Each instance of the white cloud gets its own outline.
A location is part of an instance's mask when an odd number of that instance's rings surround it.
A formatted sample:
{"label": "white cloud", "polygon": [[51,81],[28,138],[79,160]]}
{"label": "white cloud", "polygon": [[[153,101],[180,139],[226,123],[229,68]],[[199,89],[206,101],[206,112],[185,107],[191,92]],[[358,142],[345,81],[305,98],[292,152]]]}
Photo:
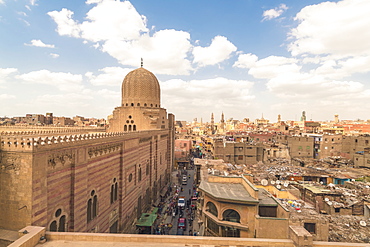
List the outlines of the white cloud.
{"label": "white cloud", "polygon": [[17,96],[6,94],[0,94],[0,100],[4,100],[15,99],[16,97]]}
{"label": "white cloud", "polygon": [[78,38],[80,35],[81,30],[77,22],[76,22],[72,19],[73,13],[73,12],[67,9],[63,8],[60,12],[56,11],[48,12],[48,15],[52,17],[53,19],[57,24],[57,30],[56,30],[59,34],[60,35],[64,35]]}
{"label": "white cloud", "polygon": [[[146,17],[139,14],[129,1],[124,2],[109,0],[105,1],[95,0],[87,0],[85,4],[96,4],[87,13],[84,21],[81,23],[73,19],[73,12],[66,9],[59,11],[53,11],[48,13],[57,24],[57,32],[61,35],[69,36],[84,39],[84,41],[93,42],[93,47],[107,53],[119,61],[122,65],[126,65],[136,67],[140,66],[140,58],[144,58],[144,66],[156,74],[187,75],[194,70],[190,58],[193,47],[190,41],[190,34],[184,31],[168,30],[150,31],[147,27]],[[236,51],[236,47],[224,37],[218,36],[213,39],[212,44],[208,47],[196,47],[194,51],[194,62],[200,66],[215,64],[219,63],[229,58],[231,53]],[[213,54],[203,54],[207,51]]]}
{"label": "white cloud", "polygon": [[0,68],[0,84],[6,82],[6,80],[10,74],[18,72],[19,71],[15,68]]}
{"label": "white cloud", "polygon": [[267,10],[263,12],[263,21],[265,20],[269,20],[274,19],[280,16],[284,13],[284,11],[288,9],[288,7],[284,4],[280,4],[279,7],[272,9]]}
{"label": "white cloud", "polygon": [[179,79],[175,79],[163,82],[161,82],[161,89],[163,97],[162,107],[163,106],[168,109],[169,112],[175,112],[180,119],[185,117],[182,115],[189,111],[189,108],[196,108],[198,114],[205,116],[209,115],[211,111],[223,111],[221,110],[237,111],[241,108],[236,109],[235,105],[243,106],[246,107],[252,103],[255,97],[251,92],[253,86],[252,82],[244,80],[232,80],[225,78],[219,77],[214,79],[196,80],[186,81]]}
{"label": "white cloud", "polygon": [[299,21],[299,25],[295,28],[291,30],[290,36],[293,40],[288,48],[294,56],[301,54],[329,54],[338,55],[342,57],[362,55],[366,54],[370,56],[370,32],[368,32],[370,24],[370,17],[369,13],[370,5],[370,1],[364,0],[344,0],[337,2],[325,2],[315,5],[308,6],[304,8],[297,14],[295,19]]}
{"label": "white cloud", "polygon": [[24,12],[17,12],[18,14],[26,17],[28,15]]}
{"label": "white cloud", "polygon": [[48,48],[55,48],[55,46],[53,45],[43,43],[41,40],[31,40],[31,43],[29,44],[25,43],[24,45],[31,46],[41,47]]}
{"label": "white cloud", "polygon": [[193,63],[198,63],[200,67],[201,66],[214,65],[224,61],[230,58],[231,53],[236,51],[237,47],[227,40],[227,38],[222,36],[216,36],[212,41],[212,43],[207,47],[199,47],[201,46],[194,47],[192,52],[194,57]]}
{"label": "white cloud", "polygon": [[281,74],[292,73],[292,72],[296,73],[300,71],[301,66],[297,65],[298,60],[294,58],[290,58],[279,56],[270,56],[266,58],[258,60],[258,56],[248,53],[250,54],[243,54],[239,55],[238,59],[233,66],[236,67],[249,69],[249,74],[257,78],[266,79],[270,79],[275,77]]}
{"label": "white cloud", "polygon": [[54,53],[50,53],[50,56],[53,58],[57,58],[61,55]]}
{"label": "white cloud", "polygon": [[36,5],[37,0],[30,0],[30,5],[34,6],[37,5],[37,3]]}
{"label": "white cloud", "polygon": [[258,57],[256,55],[249,53],[247,54],[243,54],[239,55],[238,60],[234,63],[233,67],[244,68],[248,69],[254,67],[257,61],[258,61]]}
{"label": "white cloud", "polygon": [[38,71],[33,71],[25,74],[21,74],[15,78],[20,79],[27,83],[48,85],[57,87],[59,90],[67,92],[74,92],[79,91],[83,89],[82,82],[82,75],[75,75],[70,73],[56,72],[51,72],[47,70],[40,70]]}
{"label": "white cloud", "polygon": [[126,69],[119,67],[105,67],[105,68],[98,70],[102,72],[101,74],[97,75],[93,75],[93,73],[88,71],[85,75],[89,80],[92,85],[97,86],[119,86],[122,84],[124,77],[133,69]]}
{"label": "white cloud", "polygon": [[138,67],[140,63],[140,58],[144,58],[144,66],[154,73],[159,74],[170,74],[175,75],[188,74],[192,69],[190,62],[187,58],[187,53],[191,48],[189,33],[181,31],[171,30],[162,30],[157,32],[151,37],[147,34],[142,35],[138,40],[134,40],[130,42],[121,40],[107,40],[102,47],[102,50],[106,52],[116,59],[122,64]]}

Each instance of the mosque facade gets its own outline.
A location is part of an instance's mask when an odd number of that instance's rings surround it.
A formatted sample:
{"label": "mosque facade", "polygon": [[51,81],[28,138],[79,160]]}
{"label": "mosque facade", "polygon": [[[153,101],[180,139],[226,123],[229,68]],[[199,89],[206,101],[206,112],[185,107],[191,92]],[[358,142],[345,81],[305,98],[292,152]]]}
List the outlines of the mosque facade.
{"label": "mosque facade", "polygon": [[122,104],[113,111],[107,130],[84,130],[71,128],[59,129],[53,128],[25,129],[0,129],[0,229],[18,230],[29,225],[46,227],[47,231],[90,232],[122,232],[131,233],[136,219],[152,205],[168,187],[174,158],[174,114],[168,114],[160,105],[160,86],[155,75],[143,68],[138,68],[127,75],[122,84]]}

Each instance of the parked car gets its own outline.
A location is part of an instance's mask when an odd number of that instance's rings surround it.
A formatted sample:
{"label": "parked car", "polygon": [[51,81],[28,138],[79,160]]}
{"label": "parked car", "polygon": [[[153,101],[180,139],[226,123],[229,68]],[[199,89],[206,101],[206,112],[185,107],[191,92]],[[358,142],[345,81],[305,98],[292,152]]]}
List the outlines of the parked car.
{"label": "parked car", "polygon": [[181,229],[186,230],[186,218],[179,218],[178,221],[178,229]]}

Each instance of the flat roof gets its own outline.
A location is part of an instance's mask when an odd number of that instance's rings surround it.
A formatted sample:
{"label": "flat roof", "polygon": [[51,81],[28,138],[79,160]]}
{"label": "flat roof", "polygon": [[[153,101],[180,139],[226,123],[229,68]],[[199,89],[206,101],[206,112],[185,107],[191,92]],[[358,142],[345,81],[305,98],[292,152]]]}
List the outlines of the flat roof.
{"label": "flat roof", "polygon": [[272,198],[270,197],[272,196],[268,191],[263,188],[258,188],[259,192],[258,191],[259,199],[259,206],[278,206],[278,203]]}
{"label": "flat roof", "polygon": [[258,201],[250,195],[248,191],[244,188],[244,186],[240,184],[228,183],[208,182],[202,181],[199,187],[202,190],[207,193],[216,198],[235,201],[246,202],[251,202],[258,203]]}

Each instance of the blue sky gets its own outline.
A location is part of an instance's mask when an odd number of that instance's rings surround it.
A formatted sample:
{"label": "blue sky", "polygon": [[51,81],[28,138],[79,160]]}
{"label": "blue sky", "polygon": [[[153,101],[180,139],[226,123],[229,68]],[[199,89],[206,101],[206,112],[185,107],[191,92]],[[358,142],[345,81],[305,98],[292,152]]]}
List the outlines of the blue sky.
{"label": "blue sky", "polygon": [[277,115],[281,114],[283,120],[298,120],[303,110],[310,120],[331,120],[336,113],[342,119],[370,119],[370,84],[370,0],[316,1],[239,0],[231,1],[161,1],[143,0],[123,1],[105,0],[69,1],[43,0],[0,0],[0,116],[20,116],[30,113],[44,114],[49,111],[58,116],[76,116],[106,118],[120,104],[122,80],[128,72],[140,66],[140,58],[144,58],[144,67],[155,74],[160,81],[162,106],[175,115],[178,120],[202,119],[209,122],[212,111],[217,122],[223,111],[226,118],[242,119],[247,118],[254,119],[263,116],[273,122],[277,122]]}

